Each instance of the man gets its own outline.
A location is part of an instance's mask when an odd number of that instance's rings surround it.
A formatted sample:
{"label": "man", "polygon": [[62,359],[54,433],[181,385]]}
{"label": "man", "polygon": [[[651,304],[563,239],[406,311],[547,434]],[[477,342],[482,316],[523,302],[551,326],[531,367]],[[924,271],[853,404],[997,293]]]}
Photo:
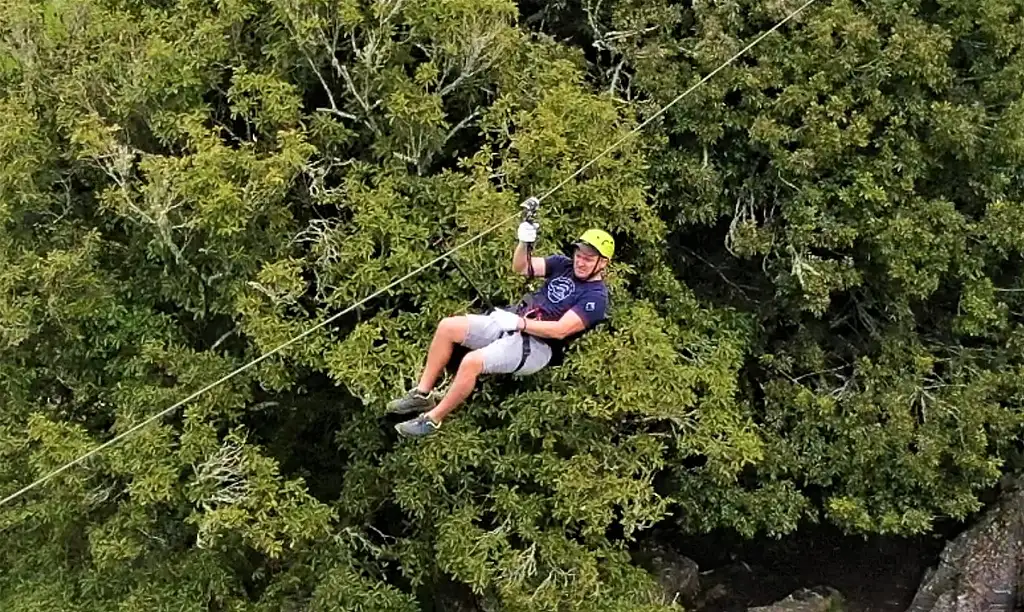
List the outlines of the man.
{"label": "man", "polygon": [[[609,295],[602,275],[614,254],[614,241],[608,233],[595,229],[587,230],[574,245],[573,259],[559,254],[545,258],[528,256],[527,246],[536,241],[537,225],[525,220],[517,229],[518,243],[513,256],[512,268],[518,274],[547,278],[544,286],[516,308],[498,309],[487,315],[472,314],[445,318],[439,325],[430,346],[425,366],[418,385],[403,397],[388,404],[388,412],[395,414],[423,414],[395,426],[400,434],[413,437],[426,436],[438,430],[443,419],[469,396],[480,374],[512,374],[522,376],[536,373],[551,361],[554,349],[592,328],[606,317]],[[456,343],[471,350],[463,359],[447,395],[436,406],[429,394],[450,358]]]}

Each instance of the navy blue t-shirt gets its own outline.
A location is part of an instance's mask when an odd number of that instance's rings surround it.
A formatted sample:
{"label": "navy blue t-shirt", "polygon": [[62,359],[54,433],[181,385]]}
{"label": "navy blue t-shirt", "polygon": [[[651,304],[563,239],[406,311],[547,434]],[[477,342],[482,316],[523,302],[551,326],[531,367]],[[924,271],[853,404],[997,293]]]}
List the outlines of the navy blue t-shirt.
{"label": "navy blue t-shirt", "polygon": [[604,280],[582,281],[576,278],[573,272],[573,260],[565,255],[554,255],[545,258],[545,276],[547,280],[541,288],[531,296],[530,304],[525,310],[540,309],[540,320],[551,321],[559,320],[571,308],[582,319],[588,329],[605,319],[608,306],[608,291]]}

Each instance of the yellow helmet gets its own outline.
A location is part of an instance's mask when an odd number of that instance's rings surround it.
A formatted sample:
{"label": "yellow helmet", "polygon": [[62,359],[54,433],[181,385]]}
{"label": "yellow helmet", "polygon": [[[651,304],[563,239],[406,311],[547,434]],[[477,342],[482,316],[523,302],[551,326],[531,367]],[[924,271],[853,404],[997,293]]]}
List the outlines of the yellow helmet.
{"label": "yellow helmet", "polygon": [[611,235],[604,231],[599,229],[588,229],[579,238],[575,245],[585,244],[590,246],[597,250],[602,256],[610,260],[613,257],[615,248],[614,240]]}

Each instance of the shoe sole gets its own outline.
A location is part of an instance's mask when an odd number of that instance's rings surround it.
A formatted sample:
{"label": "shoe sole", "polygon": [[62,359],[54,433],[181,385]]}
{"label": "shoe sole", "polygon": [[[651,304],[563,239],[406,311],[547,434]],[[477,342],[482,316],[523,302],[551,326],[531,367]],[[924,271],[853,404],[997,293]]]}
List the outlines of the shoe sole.
{"label": "shoe sole", "polygon": [[428,436],[436,432],[436,430],[423,434],[410,434],[405,432],[400,428],[399,424],[395,424],[395,429],[401,437],[408,438],[420,438]]}
{"label": "shoe sole", "polygon": [[417,407],[394,409],[388,409],[387,414],[401,415],[419,414],[427,412],[435,407],[435,404],[430,404],[432,405]]}

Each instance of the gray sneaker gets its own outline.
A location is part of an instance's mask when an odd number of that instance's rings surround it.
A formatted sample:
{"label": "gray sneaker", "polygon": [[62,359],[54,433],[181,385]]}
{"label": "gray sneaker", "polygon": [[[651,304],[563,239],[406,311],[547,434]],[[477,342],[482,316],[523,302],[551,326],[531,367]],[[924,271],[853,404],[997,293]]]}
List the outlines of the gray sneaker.
{"label": "gray sneaker", "polygon": [[413,414],[425,412],[430,410],[436,405],[429,393],[425,394],[414,388],[401,398],[392,401],[387,404],[387,410],[389,413],[402,415],[407,414]]}
{"label": "gray sneaker", "polygon": [[402,435],[408,437],[423,437],[432,434],[438,430],[442,425],[433,421],[425,414],[422,414],[415,418],[395,425],[395,429]]}

